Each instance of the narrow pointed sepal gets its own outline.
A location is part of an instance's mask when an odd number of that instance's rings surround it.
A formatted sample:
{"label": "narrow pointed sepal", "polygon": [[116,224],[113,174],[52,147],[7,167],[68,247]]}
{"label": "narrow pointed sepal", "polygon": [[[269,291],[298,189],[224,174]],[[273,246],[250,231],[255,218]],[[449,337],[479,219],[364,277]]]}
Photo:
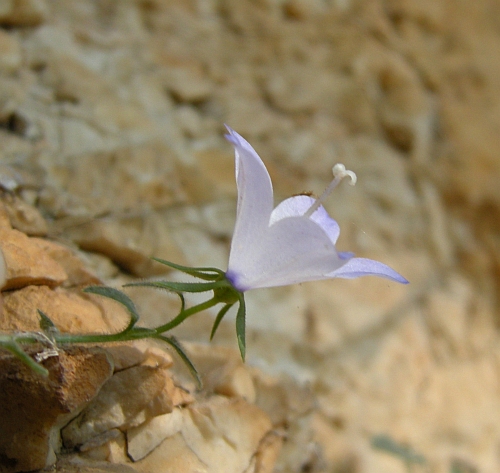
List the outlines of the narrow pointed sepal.
{"label": "narrow pointed sepal", "polygon": [[236,318],[236,331],[238,344],[241,356],[243,361],[245,360],[246,352],[246,307],[244,298],[243,294],[240,294],[239,302],[239,306]]}
{"label": "narrow pointed sepal", "polygon": [[225,304],[227,305],[223,306],[217,315],[214,322],[210,336],[210,340],[212,340],[220,324],[220,323],[225,315],[234,304]]}
{"label": "narrow pointed sepal", "polygon": [[125,294],[123,292],[111,287],[103,286],[90,286],[85,288],[83,292],[91,294],[102,295],[100,296],[106,297],[115,301],[119,303],[125,307],[130,315],[130,319],[129,323],[122,333],[130,331],[136,324],[140,317],[134,304],[132,300]]}

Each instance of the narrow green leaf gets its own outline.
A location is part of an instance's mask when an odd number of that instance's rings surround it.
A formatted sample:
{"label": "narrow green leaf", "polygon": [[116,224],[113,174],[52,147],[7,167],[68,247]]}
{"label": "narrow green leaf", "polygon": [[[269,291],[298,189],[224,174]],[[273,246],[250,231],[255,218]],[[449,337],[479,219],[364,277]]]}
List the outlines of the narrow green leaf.
{"label": "narrow green leaf", "polygon": [[35,361],[23,350],[19,344],[18,344],[13,340],[8,343],[0,345],[12,353],[21,361],[30,368],[36,373],[46,378],[49,374],[49,371],[44,367],[40,364]]}
{"label": "narrow green leaf", "polygon": [[210,340],[212,340],[216,332],[221,321],[225,315],[228,311],[234,304],[225,304],[227,305],[223,306],[217,315],[215,320],[213,326],[210,336]]}
{"label": "narrow green leaf", "polygon": [[37,311],[40,317],[39,324],[41,330],[45,333],[50,334],[54,334],[59,332],[59,331],[55,325],[51,320],[44,312],[39,309],[37,309]]}
{"label": "narrow green leaf", "polygon": [[245,325],[246,321],[245,319],[246,315],[246,309],[244,297],[242,293],[240,293],[239,306],[236,318],[236,329],[238,345],[240,350],[241,356],[243,361],[245,360],[246,348],[246,329]]}
{"label": "narrow green leaf", "polygon": [[409,464],[425,464],[426,460],[424,456],[416,452],[410,447],[406,445],[398,443],[387,435],[382,434],[380,435],[375,435],[371,441],[373,448],[384,451],[398,457]]}
{"label": "narrow green leaf", "polygon": [[224,276],[225,273],[217,268],[207,267],[188,267],[180,265],[158,258],[152,257],[153,260],[170,267],[178,270],[195,277],[206,280],[212,280],[219,279],[220,276]]}
{"label": "narrow green leaf", "polygon": [[162,340],[171,345],[176,352],[186,365],[196,382],[199,389],[202,387],[202,382],[199,374],[196,368],[187,355],[179,341],[173,336],[167,337],[159,335],[161,336],[156,337]]}
{"label": "narrow green leaf", "polygon": [[123,305],[128,311],[131,318],[128,326],[120,333],[124,333],[132,329],[139,319],[140,317],[132,300],[125,294],[117,289],[105,286],[90,286],[85,288],[83,292],[88,293],[100,295],[111,299]]}
{"label": "narrow green leaf", "polygon": [[180,292],[177,293],[181,301],[181,307],[180,312],[183,312],[185,309],[185,299],[184,295]]}
{"label": "narrow green leaf", "polygon": [[152,287],[172,291],[177,293],[182,292],[189,292],[194,293],[210,291],[219,286],[217,282],[203,283],[188,283],[180,282],[158,281],[139,281],[141,282],[130,283],[125,285],[124,287]]}

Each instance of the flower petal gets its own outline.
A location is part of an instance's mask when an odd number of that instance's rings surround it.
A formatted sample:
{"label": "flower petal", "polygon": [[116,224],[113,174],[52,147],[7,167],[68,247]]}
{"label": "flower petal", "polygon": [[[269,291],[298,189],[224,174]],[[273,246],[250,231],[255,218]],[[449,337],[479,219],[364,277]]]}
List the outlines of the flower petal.
{"label": "flower petal", "polygon": [[352,258],[346,262],[343,266],[329,274],[329,277],[335,277],[349,279],[357,278],[358,277],[371,275],[385,278],[400,283],[407,284],[409,281],[387,265],[377,261],[365,258]]}
{"label": "flower petal", "polygon": [[[271,213],[270,224],[272,224],[286,217],[299,216],[303,216],[314,203],[317,200],[307,195],[297,195],[281,202]],[[337,222],[331,218],[323,206],[320,206],[309,218],[321,227],[326,233],[334,245],[336,243],[340,233],[340,228]]]}
{"label": "flower petal", "polygon": [[346,262],[338,257],[334,245],[323,229],[308,217],[299,216],[280,219],[268,228],[254,244],[252,250],[239,253],[230,262],[226,276],[239,291],[244,291],[261,287],[269,287],[293,284],[302,282],[329,278],[329,275]]}
{"label": "flower petal", "polygon": [[229,132],[225,137],[235,146],[236,176],[238,195],[237,214],[230,255],[230,263],[243,252],[251,251],[255,241],[267,229],[273,206],[273,191],[270,177],[264,164],[250,144],[236,132],[226,125]]}

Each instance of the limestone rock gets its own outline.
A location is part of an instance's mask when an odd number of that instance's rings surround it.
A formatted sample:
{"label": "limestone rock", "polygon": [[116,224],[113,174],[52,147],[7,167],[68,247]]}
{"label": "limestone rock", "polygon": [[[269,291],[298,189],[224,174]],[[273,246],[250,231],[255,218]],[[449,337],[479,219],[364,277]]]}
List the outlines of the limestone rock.
{"label": "limestone rock", "polygon": [[198,403],[182,411],[182,427],[178,433],[166,439],[146,457],[133,465],[137,470],[144,473],[153,468],[159,468],[163,471],[172,473],[180,471],[191,472],[202,471],[208,473],[242,473],[256,470],[249,465],[255,465],[254,456],[258,450],[262,440],[272,428],[267,416],[259,409],[241,399],[229,399],[215,396],[208,399],[202,403]]}
{"label": "limestone rock", "polygon": [[34,26],[38,25],[44,21],[48,14],[48,9],[45,0],[3,0],[0,6],[0,23],[4,25],[19,27]]}
{"label": "limestone rock", "polygon": [[56,468],[58,473],[138,473],[132,466],[123,464],[115,464],[105,461],[95,461],[83,460],[77,457],[75,458],[64,458],[57,462]]}
{"label": "limestone rock", "polygon": [[0,35],[0,71],[10,73],[17,71],[22,64],[21,44],[11,35],[4,31],[2,31]]}
{"label": "limestone rock", "polygon": [[127,323],[128,317],[125,309],[116,303],[106,298],[95,296],[83,296],[77,292],[70,292],[59,288],[53,289],[46,286],[28,286],[22,289],[4,294],[3,312],[0,316],[0,326],[2,330],[11,331],[39,331],[39,318],[37,310],[43,311],[53,322],[61,332],[78,333],[97,333],[101,332],[108,333],[122,329]]}
{"label": "limestone rock", "polygon": [[58,243],[46,239],[36,238],[32,238],[32,241],[63,268],[68,278],[61,284],[66,287],[81,287],[91,285],[102,284],[102,281],[87,267],[89,266],[84,260],[84,256],[82,253],[78,254],[77,251]]}
{"label": "limestone rock", "polygon": [[[2,0],[0,8],[0,130],[0,188],[11,213],[0,212],[0,229],[25,233],[19,246],[33,248],[21,269],[27,285],[6,286],[1,326],[15,331],[38,327],[36,308],[43,308],[64,330],[107,332],[125,325],[127,318],[116,303],[76,293],[78,286],[92,280],[92,270],[108,285],[159,274],[148,257],[225,268],[235,214],[236,196],[232,148],[223,138],[225,120],[253,145],[268,165],[278,200],[303,190],[320,194],[329,181],[329,168],[339,160],[358,173],[358,187],[339,186],[325,205],[342,229],[337,248],[386,262],[412,281],[405,287],[373,278],[353,281],[327,281],[247,293],[248,364],[262,370],[268,378],[211,346],[194,357],[205,372],[206,391],[195,393],[192,381],[180,375],[173,381],[175,402],[194,410],[200,398],[218,393],[228,403],[256,400],[279,431],[264,434],[245,468],[250,472],[273,460],[282,434],[287,435],[275,469],[282,471],[400,472],[402,461],[372,447],[371,437],[382,433],[426,456],[430,473],[456,470],[499,471],[498,449],[500,430],[494,421],[498,407],[498,294],[500,267],[499,133],[500,115],[499,5],[497,1],[407,0],[318,0],[132,1]],[[206,471],[213,467],[188,447],[181,428],[133,466],[163,457],[166,471]],[[107,459],[131,466],[125,458],[125,433],[115,427],[86,441],[86,460]],[[130,290],[148,327],[171,316],[179,305],[175,296]],[[170,366],[167,359],[140,351],[115,354],[118,371]],[[178,338],[205,342],[213,322],[214,310],[191,317],[175,331]],[[46,233],[88,252],[78,263],[67,251],[38,239]],[[234,325],[230,313],[214,339],[217,344],[235,349]],[[213,446],[221,439],[216,434],[204,442]],[[47,230],[39,219],[40,214],[51,220]]]}
{"label": "limestone rock", "polygon": [[[141,424],[152,417],[166,413],[171,412],[173,407],[172,402],[167,396],[160,397],[166,383],[166,374],[164,369],[145,366],[136,366],[116,373],[104,386],[95,400],[75,419],[63,429],[62,436],[65,447],[70,448],[84,444],[94,437],[115,428],[125,429]],[[123,394],[133,392],[134,396]]]}
{"label": "limestone rock", "polygon": [[183,423],[183,418],[182,411],[176,407],[172,412],[155,417],[135,428],[130,428],[127,432],[127,437],[128,453],[133,461],[139,461],[151,452],[167,438],[175,435],[182,429]]}
{"label": "limestone rock", "polygon": [[229,397],[240,397],[251,403],[255,403],[256,392],[251,373],[248,367],[242,362],[240,353],[233,349],[217,346],[208,346],[200,344],[186,344],[190,358],[199,371],[202,377],[203,387],[204,391],[216,393]]}
{"label": "limestone rock", "polygon": [[7,280],[3,289],[21,288],[31,284],[42,285],[55,286],[59,285],[67,279],[67,275],[63,268],[26,235],[16,230],[0,229],[0,247],[4,255],[7,268]]}
{"label": "limestone rock", "polygon": [[22,199],[14,195],[3,197],[3,200],[12,228],[20,231],[30,236],[46,236],[48,232],[48,226],[46,221],[37,209]]}
{"label": "limestone rock", "polygon": [[92,398],[112,373],[112,366],[104,351],[94,348],[81,348],[73,347],[64,350],[60,349],[58,356],[48,358],[42,363],[49,371],[49,377],[44,379],[34,373],[17,359],[10,355],[1,354],[0,359],[0,456],[2,460],[2,471],[12,472],[29,471],[52,465],[56,459],[55,454],[59,449],[59,430],[71,417],[76,415]]}
{"label": "limestone rock", "polygon": [[108,352],[113,359],[114,367],[117,372],[131,367],[140,365],[159,366],[163,368],[169,368],[174,364],[171,356],[163,350],[157,349],[147,340],[138,340],[134,342],[115,344],[110,345],[107,349]]}
{"label": "limestone rock", "polygon": [[208,98],[213,88],[212,84],[207,79],[200,66],[193,64],[180,64],[173,65],[167,69],[165,76],[167,86],[180,102],[199,102]]}

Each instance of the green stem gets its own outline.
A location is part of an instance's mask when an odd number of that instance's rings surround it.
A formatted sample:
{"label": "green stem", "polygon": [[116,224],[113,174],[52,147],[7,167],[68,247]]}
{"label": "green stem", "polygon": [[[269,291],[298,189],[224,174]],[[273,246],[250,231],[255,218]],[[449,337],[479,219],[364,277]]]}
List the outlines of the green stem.
{"label": "green stem", "polygon": [[156,330],[152,329],[133,328],[116,334],[58,334],[54,336],[54,341],[61,344],[70,343],[101,343],[127,341],[149,338],[155,338],[157,334]]}
{"label": "green stem", "polygon": [[170,330],[177,326],[190,316],[194,314],[210,308],[221,302],[215,297],[214,298],[189,308],[185,310],[180,312],[175,318],[166,324],[162,326],[156,328],[155,331],[159,334]]}

